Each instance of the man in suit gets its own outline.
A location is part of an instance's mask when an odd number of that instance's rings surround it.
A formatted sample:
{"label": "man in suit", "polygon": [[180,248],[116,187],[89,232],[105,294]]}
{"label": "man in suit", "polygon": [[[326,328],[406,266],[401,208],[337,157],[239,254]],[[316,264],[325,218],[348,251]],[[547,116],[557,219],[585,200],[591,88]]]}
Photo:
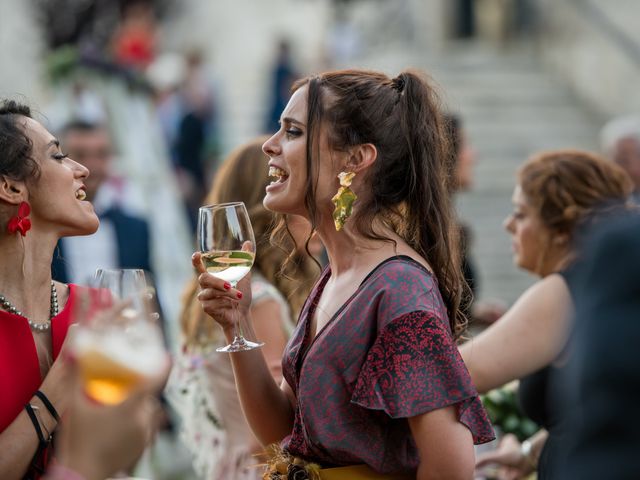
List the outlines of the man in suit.
{"label": "man in suit", "polygon": [[587,243],[583,259],[577,266],[575,282],[576,323],[572,342],[572,352],[564,375],[558,382],[558,401],[568,422],[567,435],[565,441],[566,455],[565,464],[560,466],[558,479],[640,479],[640,417],[637,412],[640,395],[640,216],[634,212],[615,219],[609,224],[597,225],[594,234]]}
{"label": "man in suit", "polygon": [[92,202],[100,220],[100,227],[96,233],[90,236],[64,238],[60,240],[52,265],[53,278],[62,282],[85,283],[93,276],[97,268],[139,268],[151,272],[149,226],[145,220],[127,211],[127,206],[123,200],[123,181],[111,176],[112,146],[109,133],[104,126],[77,120],[71,122],[63,128],[60,140],[63,150],[74,160],[90,169],[90,175],[85,180],[87,200]]}

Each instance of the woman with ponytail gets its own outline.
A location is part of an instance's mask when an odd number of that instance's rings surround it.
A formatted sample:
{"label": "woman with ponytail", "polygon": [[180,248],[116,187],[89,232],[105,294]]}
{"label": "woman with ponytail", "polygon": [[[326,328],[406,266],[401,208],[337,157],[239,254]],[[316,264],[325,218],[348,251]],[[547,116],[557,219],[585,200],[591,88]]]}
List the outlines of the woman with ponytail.
{"label": "woman with ponytail", "polygon": [[[466,293],[460,266],[459,244],[446,184],[448,156],[447,136],[433,89],[427,80],[415,72],[404,72],[394,79],[372,71],[350,70],[325,73],[298,81],[281,118],[281,128],[263,145],[273,182],[266,188],[265,207],[281,214],[306,216],[327,249],[329,261],[301,311],[296,328],[283,354],[283,384],[276,385],[259,350],[230,354],[243,412],[262,445],[276,444],[266,479],[286,478],[285,471],[307,470],[309,478],[430,478],[469,479],[473,474],[474,457],[473,444],[493,439],[492,430],[457,348],[456,339],[465,324],[458,305]],[[205,312],[221,325],[228,339],[232,334],[232,307],[229,297],[244,316],[250,317],[250,281],[241,281],[236,291],[204,271],[198,253],[192,261],[201,272],[199,299]]]}

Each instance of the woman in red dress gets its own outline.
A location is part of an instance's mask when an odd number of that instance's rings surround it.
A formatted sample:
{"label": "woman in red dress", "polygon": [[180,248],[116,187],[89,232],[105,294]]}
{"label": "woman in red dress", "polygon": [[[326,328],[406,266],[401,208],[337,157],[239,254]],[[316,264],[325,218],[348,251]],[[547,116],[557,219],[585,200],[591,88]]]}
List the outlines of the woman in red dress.
{"label": "woman in red dress", "polygon": [[33,119],[29,108],[12,101],[5,101],[0,106],[0,450],[0,479],[39,478],[48,461],[52,436],[56,429],[59,417],[65,412],[69,398],[70,375],[61,356],[70,322],[75,287],[52,281],[51,263],[57,241],[62,236],[87,235],[96,231],[99,222],[91,204],[86,199],[83,182],[89,171],[62,153],[59,143],[40,123]]}

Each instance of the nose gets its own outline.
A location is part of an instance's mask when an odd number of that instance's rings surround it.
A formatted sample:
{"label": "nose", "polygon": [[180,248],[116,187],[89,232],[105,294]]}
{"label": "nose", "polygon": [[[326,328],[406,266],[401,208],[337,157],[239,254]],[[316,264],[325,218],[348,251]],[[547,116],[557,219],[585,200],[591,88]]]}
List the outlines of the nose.
{"label": "nose", "polygon": [[507,232],[512,233],[513,233],[513,222],[514,218],[513,214],[509,214],[504,220],[503,222],[503,226]]}
{"label": "nose", "polygon": [[90,175],[90,171],[88,168],[81,164],[73,160],[71,160],[73,163],[74,169],[74,173],[77,178],[82,178],[82,179],[86,178]]}
{"label": "nose", "polygon": [[262,147],[263,152],[268,156],[271,157],[277,156],[280,152],[280,147],[277,141],[278,133],[277,132],[269,138],[265,142]]}

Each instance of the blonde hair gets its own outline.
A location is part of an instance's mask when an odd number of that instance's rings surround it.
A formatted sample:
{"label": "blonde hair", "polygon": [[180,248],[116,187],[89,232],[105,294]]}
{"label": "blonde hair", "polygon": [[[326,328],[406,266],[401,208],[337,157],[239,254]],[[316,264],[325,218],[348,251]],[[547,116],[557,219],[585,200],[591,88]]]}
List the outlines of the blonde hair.
{"label": "blonde hair", "polygon": [[[256,256],[253,270],[258,272],[281,292],[289,304],[292,313],[296,318],[306,298],[317,272],[312,266],[312,262],[301,256],[296,263],[296,270],[290,275],[281,275],[280,270],[288,255],[288,250],[294,247],[293,242],[289,239],[289,244],[277,245],[270,242],[271,234],[275,224],[275,215],[262,205],[266,186],[270,183],[267,166],[268,158],[261,149],[268,136],[257,138],[239,147],[230,153],[217,172],[210,191],[205,199],[205,204],[215,204],[241,200],[245,205],[249,214],[256,240]],[[183,306],[180,316],[180,325],[187,344],[194,342],[198,327],[219,331],[213,322],[208,322],[204,325],[199,324],[203,314],[200,304],[196,298],[199,288],[195,276],[186,287],[182,301]]]}

